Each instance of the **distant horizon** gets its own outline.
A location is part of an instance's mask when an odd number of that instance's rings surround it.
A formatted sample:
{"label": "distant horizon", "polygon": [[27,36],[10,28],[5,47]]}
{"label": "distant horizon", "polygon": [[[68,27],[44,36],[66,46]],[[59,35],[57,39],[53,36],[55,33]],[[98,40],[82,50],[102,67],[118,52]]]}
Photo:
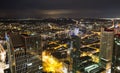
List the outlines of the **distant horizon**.
{"label": "distant horizon", "polygon": [[68,18],[75,19],[100,19],[113,20],[120,20],[120,18],[114,17],[100,17],[102,18],[98,17],[0,17],[0,19],[29,19],[27,20],[36,19],[57,19],[64,18],[68,19],[66,18],[70,19]]}
{"label": "distant horizon", "polygon": [[32,9],[34,10],[30,9],[26,10],[28,9],[24,10],[9,10],[11,11],[7,10],[3,10],[5,11],[0,10],[0,18],[120,18],[120,10],[111,11],[109,10],[105,11],[99,10],[90,10],[82,9],[84,10],[70,9],[55,9],[41,10],[37,9],[39,10],[36,10]]}
{"label": "distant horizon", "polygon": [[47,16],[45,17],[0,17],[0,19],[46,19],[51,18],[55,19],[62,18],[73,18],[74,19],[85,18],[98,19],[113,19],[120,18],[120,17],[57,17]]}
{"label": "distant horizon", "polygon": [[110,1],[104,0],[1,0],[0,5],[0,17],[13,18],[58,18],[60,17],[65,18],[63,17],[76,18],[84,17],[95,18],[119,18],[120,16],[120,3],[119,5],[120,1],[118,0],[119,1],[109,0]]}

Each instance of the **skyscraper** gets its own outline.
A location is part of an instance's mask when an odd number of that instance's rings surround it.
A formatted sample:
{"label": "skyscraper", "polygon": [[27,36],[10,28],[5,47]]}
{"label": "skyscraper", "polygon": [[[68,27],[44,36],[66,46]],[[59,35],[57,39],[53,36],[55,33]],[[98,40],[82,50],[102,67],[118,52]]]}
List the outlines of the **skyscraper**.
{"label": "skyscraper", "polygon": [[42,63],[41,60],[41,56],[39,55],[41,55],[40,51],[41,53],[40,48],[41,50],[40,45],[40,36],[23,35],[17,34],[9,34],[10,39],[9,41],[10,45],[8,46],[10,50],[9,49],[10,56],[11,54],[10,58],[11,66],[10,64],[12,72],[13,73],[39,73],[43,72],[41,70]]}
{"label": "skyscraper", "polygon": [[112,61],[112,65],[111,70],[112,68],[112,73],[120,73],[120,24],[118,25],[119,24],[115,25],[114,32],[115,30],[114,40],[113,53]]}
{"label": "skyscraper", "polygon": [[74,28],[74,30],[71,35],[72,40],[73,44],[73,48],[71,52],[71,56],[73,61],[72,69],[73,68],[72,72],[75,73],[77,71],[78,71],[79,68],[77,67],[79,60],[78,58],[80,58],[80,52],[81,54],[80,50],[81,44],[81,39],[79,35],[79,28],[75,27],[77,28]]}
{"label": "skyscraper", "polygon": [[116,34],[114,39],[114,43],[113,54],[112,65],[111,70],[112,68],[112,73],[120,73],[120,34]]}
{"label": "skyscraper", "polygon": [[112,55],[113,45],[114,31],[110,29],[102,28],[101,29],[101,40],[100,44],[101,42],[100,51],[100,64],[101,66],[107,68],[105,69],[109,69],[111,66]]}
{"label": "skyscraper", "polygon": [[42,58],[41,54],[42,56],[41,42],[41,37],[37,35],[25,35],[23,36],[25,44],[26,51],[25,49],[27,61],[27,73],[41,73],[42,72],[41,67],[42,69]]}

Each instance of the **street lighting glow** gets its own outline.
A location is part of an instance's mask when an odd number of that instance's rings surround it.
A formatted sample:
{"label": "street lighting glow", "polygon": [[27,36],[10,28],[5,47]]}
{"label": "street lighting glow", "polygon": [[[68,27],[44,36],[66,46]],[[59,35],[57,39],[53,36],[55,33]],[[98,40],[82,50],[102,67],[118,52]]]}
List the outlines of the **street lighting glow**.
{"label": "street lighting glow", "polygon": [[118,68],[116,69],[120,71],[120,66],[115,67]]}

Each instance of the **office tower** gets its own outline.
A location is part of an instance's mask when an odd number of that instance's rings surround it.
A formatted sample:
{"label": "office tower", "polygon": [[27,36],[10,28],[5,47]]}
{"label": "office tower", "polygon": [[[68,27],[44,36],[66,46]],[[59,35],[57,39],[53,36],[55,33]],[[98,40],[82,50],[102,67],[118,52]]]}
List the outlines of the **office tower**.
{"label": "office tower", "polygon": [[112,54],[113,46],[113,45],[114,31],[112,29],[102,28],[101,29],[101,39],[100,44],[101,42],[100,49],[100,65],[105,68],[108,69],[111,67]]}
{"label": "office tower", "polygon": [[116,34],[114,39],[114,43],[113,54],[112,65],[111,70],[112,68],[112,73],[120,73],[120,34]]}
{"label": "office tower", "polygon": [[41,46],[41,37],[37,35],[32,36],[30,35],[23,35],[24,40],[26,49],[26,51],[33,51],[37,53],[37,54],[41,54],[41,48],[40,50]]}
{"label": "office tower", "polygon": [[119,25],[115,25],[114,32],[115,30],[114,40],[113,53],[112,61],[112,65],[111,70],[112,68],[112,73],[120,73],[120,23]]}
{"label": "office tower", "polygon": [[8,48],[10,49],[9,51],[10,59],[11,65],[10,63],[12,73],[39,73],[43,72],[41,70],[42,63],[41,62],[41,53],[40,48],[41,50],[39,43],[40,45],[40,37],[38,36],[25,35],[15,34],[9,34],[9,41],[10,45],[9,43]]}
{"label": "office tower", "polygon": [[77,66],[79,62],[79,59],[77,58],[80,58],[80,52],[81,54],[80,50],[81,44],[81,39],[79,35],[79,28],[76,27],[76,29],[75,27],[71,34],[71,38],[73,43],[73,48],[71,52],[71,57],[73,61],[72,65],[73,63],[72,68],[72,72],[74,73],[80,69],[77,67]]}
{"label": "office tower", "polygon": [[[9,56],[7,57],[9,57],[10,67],[12,73],[19,73],[23,72],[24,73],[26,72],[26,59],[24,59],[25,57],[25,46],[24,41],[21,35],[15,34],[10,34],[5,36],[7,41],[7,45],[8,51]],[[22,69],[24,69],[24,72],[23,71]],[[24,65],[25,67],[23,67]]]}
{"label": "office tower", "polygon": [[27,66],[27,72],[30,73],[41,73],[42,72],[41,67],[42,69],[42,58],[41,54],[42,56],[41,42],[41,37],[37,35],[31,36],[27,36],[25,35],[23,36],[25,40],[26,53],[27,63],[28,63]]}
{"label": "office tower", "polygon": [[70,34],[73,42],[73,47],[77,49],[78,51],[80,49],[81,43],[81,39],[79,35],[79,29],[80,28],[76,27],[72,30],[71,30]]}

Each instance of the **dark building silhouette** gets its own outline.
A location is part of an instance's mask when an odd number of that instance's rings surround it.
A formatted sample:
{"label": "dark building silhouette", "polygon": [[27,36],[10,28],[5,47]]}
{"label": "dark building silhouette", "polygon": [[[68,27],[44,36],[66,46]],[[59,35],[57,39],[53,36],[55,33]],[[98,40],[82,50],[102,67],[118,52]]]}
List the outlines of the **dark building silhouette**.
{"label": "dark building silhouette", "polygon": [[71,52],[71,56],[73,61],[73,66],[72,64],[73,68],[73,71],[72,72],[74,73],[79,70],[79,67],[76,66],[78,65],[81,52],[80,50],[81,44],[81,38],[78,36],[72,36],[73,46],[73,48]]}
{"label": "dark building silhouette", "polygon": [[12,56],[9,56],[11,64],[10,63],[12,73],[42,73],[41,66],[42,68],[41,54],[42,52],[40,47],[40,43],[41,39],[40,41],[40,36],[33,35],[35,36],[27,35],[13,34],[9,34],[9,41],[8,48],[10,49],[9,52],[9,54]]}
{"label": "dark building silhouette", "polygon": [[112,73],[120,73],[120,34],[116,34],[114,40],[113,54],[112,65],[111,70],[112,68]]}

